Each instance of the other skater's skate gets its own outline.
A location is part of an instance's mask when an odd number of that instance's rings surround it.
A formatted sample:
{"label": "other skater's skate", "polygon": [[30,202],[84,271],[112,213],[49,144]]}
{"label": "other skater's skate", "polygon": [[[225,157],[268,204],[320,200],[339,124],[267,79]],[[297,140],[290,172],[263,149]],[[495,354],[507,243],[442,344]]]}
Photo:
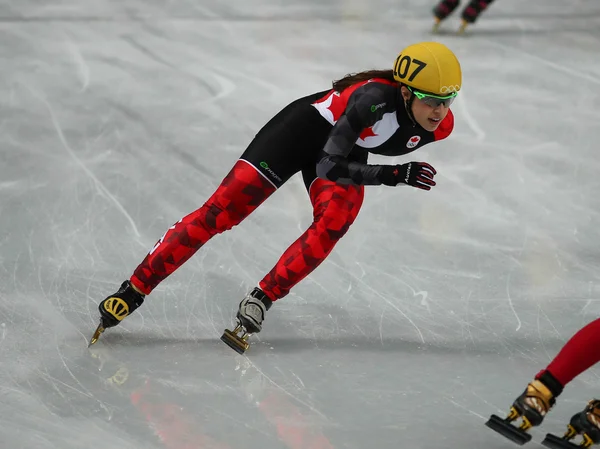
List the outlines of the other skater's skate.
{"label": "other skater's skate", "polygon": [[100,318],[100,322],[90,341],[88,347],[96,343],[98,339],[105,329],[118,325],[124,318],[128,316],[144,302],[144,295],[135,290],[129,281],[124,281],[117,292],[103,300],[99,305]]}
{"label": "other skater's skate", "polygon": [[220,339],[237,352],[243,354],[249,347],[248,339],[250,335],[261,331],[266,312],[270,309],[272,302],[260,288],[256,287],[241,301],[236,317],[237,325],[233,331],[226,329]]}
{"label": "other skater's skate", "polygon": [[442,21],[446,19],[450,15],[454,12],[454,10],[459,6],[460,0],[440,0],[438,4],[433,8],[434,23],[432,31],[434,33],[438,32]]}
{"label": "other skater's skate", "polygon": [[461,19],[461,26],[460,24],[458,31],[456,32],[460,35],[464,34],[468,25],[470,23],[463,19],[462,21]]}
{"label": "other skater's skate", "polygon": [[[503,419],[493,414],[485,425],[516,443],[522,445],[531,440],[531,435],[527,432],[531,427],[540,425],[547,413],[555,403],[555,399],[550,389],[543,383],[539,380],[535,380],[528,384],[525,390],[514,402],[507,417]],[[521,417],[521,423],[518,427],[512,424],[515,421]]]}
{"label": "other skater's skate", "polygon": [[[552,434],[547,434],[542,444],[552,449],[567,449],[588,448],[595,444],[600,443],[600,400],[593,400],[588,403],[586,408],[572,417],[565,433],[562,438]],[[579,444],[572,442],[579,434],[582,438]]]}

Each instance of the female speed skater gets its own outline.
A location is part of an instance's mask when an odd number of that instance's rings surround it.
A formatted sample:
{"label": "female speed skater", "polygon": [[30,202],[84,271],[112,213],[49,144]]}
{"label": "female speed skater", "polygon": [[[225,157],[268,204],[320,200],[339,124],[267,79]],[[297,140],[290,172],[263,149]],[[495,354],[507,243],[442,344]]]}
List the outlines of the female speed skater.
{"label": "female speed skater", "polygon": [[236,317],[237,325],[234,331],[226,330],[221,339],[241,354],[248,348],[247,336],[261,331],[265,315],[275,301],[286,296],[290,290],[323,262],[356,219],[363,201],[364,185],[396,186],[405,184],[425,191],[436,185],[434,178],[436,170],[426,162],[412,162],[396,165],[368,165],[368,153],[390,156],[399,156],[415,151],[424,145],[449,137],[455,121],[449,108],[461,88],[462,74],[458,59],[448,47],[438,42],[422,42],[406,47],[396,58],[393,69],[367,71],[348,75],[334,82],[332,88],[293,101],[270,120],[259,132],[210,198],[198,209],[171,226],[117,292],[99,303],[100,323],[90,342],[94,344],[105,329],[117,325],[141,305],[148,294],[214,236],[237,225],[296,173],[301,172],[313,209],[313,222],[303,234],[286,250],[272,269],[241,302]]}
{"label": "female speed skater", "polygon": [[[525,390],[514,402],[507,417],[503,420],[494,414],[487,423],[489,427],[519,444],[523,444],[531,439],[531,435],[527,432],[531,427],[540,425],[546,415],[554,405],[558,396],[562,393],[564,387],[582,373],[600,361],[600,319],[596,319],[575,333],[546,368],[540,371],[528,385]],[[600,400],[593,399],[589,402],[584,410],[577,413],[572,417],[563,436],[559,437],[549,433],[541,444],[554,449],[567,448],[586,448],[596,444],[600,444]],[[576,445],[570,441],[580,434],[581,437],[580,445]],[[521,418],[521,423],[518,428],[510,423]]]}

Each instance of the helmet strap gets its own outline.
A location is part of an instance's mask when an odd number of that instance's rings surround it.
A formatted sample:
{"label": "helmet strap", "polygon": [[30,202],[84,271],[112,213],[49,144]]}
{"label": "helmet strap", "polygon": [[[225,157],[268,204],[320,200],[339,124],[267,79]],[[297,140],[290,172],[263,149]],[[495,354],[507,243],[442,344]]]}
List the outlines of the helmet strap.
{"label": "helmet strap", "polygon": [[[417,124],[416,120],[412,112],[412,106],[415,98],[416,98],[414,93],[412,91],[408,100],[405,101],[403,96],[401,92],[399,92],[400,94],[401,99],[403,102],[405,106],[406,111],[410,119],[413,123],[414,128]],[[405,84],[401,84],[402,87]]]}

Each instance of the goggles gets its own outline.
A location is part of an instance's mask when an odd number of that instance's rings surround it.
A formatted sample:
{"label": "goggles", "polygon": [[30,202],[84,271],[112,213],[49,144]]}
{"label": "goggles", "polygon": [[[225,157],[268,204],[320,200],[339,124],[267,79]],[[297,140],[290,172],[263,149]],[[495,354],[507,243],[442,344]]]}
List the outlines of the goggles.
{"label": "goggles", "polygon": [[413,94],[420,100],[428,106],[435,108],[443,104],[446,109],[452,104],[458,93],[454,91],[452,94],[445,96],[441,96],[422,92],[415,90],[408,86],[406,86],[409,91]]}

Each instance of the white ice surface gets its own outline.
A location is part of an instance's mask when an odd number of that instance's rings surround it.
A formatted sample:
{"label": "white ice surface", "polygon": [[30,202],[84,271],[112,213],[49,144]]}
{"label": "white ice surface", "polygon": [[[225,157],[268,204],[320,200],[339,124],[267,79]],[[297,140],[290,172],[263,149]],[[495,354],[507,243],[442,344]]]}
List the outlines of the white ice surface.
{"label": "white ice surface", "polygon": [[[577,329],[600,314],[600,232],[600,2],[498,0],[465,37],[429,34],[432,2],[413,0],[325,1],[90,0],[0,1],[0,449],[169,448],[173,449],[508,448],[515,447],[482,425],[491,413],[504,414],[514,398]],[[403,45],[426,39],[442,40],[456,50],[464,69],[464,88],[455,104],[456,127],[452,137],[399,160],[422,159],[438,168],[438,186],[429,193],[406,188],[369,187],[361,215],[327,261],[270,311],[265,326],[246,357],[238,356],[218,340],[225,327],[230,327],[239,300],[271,268],[281,253],[311,222],[311,209],[300,178],[294,178],[239,227],[215,239],[154,291],[139,311],[104,336],[91,352],[85,345],[97,323],[97,303],[120,285],[169,226],[204,202],[264,122],[296,97],[328,88],[331,80],[357,70],[389,67]],[[562,432],[565,421],[598,393],[600,378],[594,368],[570,384],[543,428],[533,430],[535,449],[547,431]],[[116,373],[127,381],[120,386],[107,380]],[[446,30],[457,29],[456,16],[443,25]]]}

